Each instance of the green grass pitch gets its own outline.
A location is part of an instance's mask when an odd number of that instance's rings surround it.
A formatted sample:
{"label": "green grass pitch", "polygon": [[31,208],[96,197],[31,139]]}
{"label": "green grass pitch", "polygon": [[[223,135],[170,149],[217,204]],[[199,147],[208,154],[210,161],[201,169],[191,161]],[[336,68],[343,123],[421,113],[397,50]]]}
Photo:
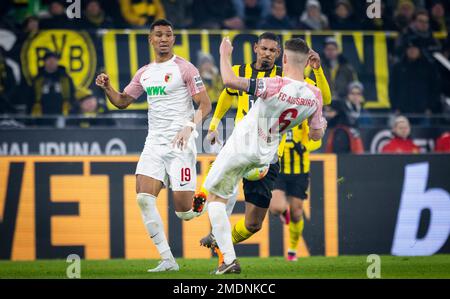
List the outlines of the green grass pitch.
{"label": "green grass pitch", "polygon": [[[288,262],[283,258],[279,257],[263,258],[240,258],[242,273],[238,275],[219,276],[226,278],[256,278],[260,279],[271,278],[367,278],[367,268],[370,264],[366,260],[367,256],[341,256],[339,257],[317,257],[301,258],[296,262]],[[209,273],[216,265],[217,259],[177,259],[180,266],[180,272],[146,273],[147,268],[156,266],[157,260],[81,260],[81,278],[175,278],[179,279],[190,278],[220,278]],[[381,278],[450,278],[450,255],[437,255],[428,257],[403,257],[381,256]],[[38,260],[40,261],[22,262],[0,261],[0,278],[66,278],[66,269],[69,264],[64,260]]]}

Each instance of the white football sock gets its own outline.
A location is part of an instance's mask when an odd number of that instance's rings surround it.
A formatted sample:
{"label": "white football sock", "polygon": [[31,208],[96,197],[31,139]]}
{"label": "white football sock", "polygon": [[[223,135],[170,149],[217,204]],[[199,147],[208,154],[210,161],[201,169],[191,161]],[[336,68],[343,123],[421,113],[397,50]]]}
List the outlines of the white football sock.
{"label": "white football sock", "polygon": [[162,258],[162,259],[175,260],[171,252],[164,230],[164,226],[161,218],[156,206],[156,197],[152,195],[144,193],[138,193],[137,196],[137,201],[140,208],[144,224],[150,237],[155,245]]}
{"label": "white football sock", "polygon": [[228,200],[226,204],[226,212],[229,218],[231,215],[237,200],[237,193],[234,193],[232,197],[228,199]]}
{"label": "white football sock", "polygon": [[212,232],[220,249],[223,254],[225,264],[230,264],[236,259],[236,255],[234,249],[232,241],[231,232],[231,225],[229,221],[226,211],[225,204],[220,202],[209,202],[208,207],[208,212],[212,228]]}

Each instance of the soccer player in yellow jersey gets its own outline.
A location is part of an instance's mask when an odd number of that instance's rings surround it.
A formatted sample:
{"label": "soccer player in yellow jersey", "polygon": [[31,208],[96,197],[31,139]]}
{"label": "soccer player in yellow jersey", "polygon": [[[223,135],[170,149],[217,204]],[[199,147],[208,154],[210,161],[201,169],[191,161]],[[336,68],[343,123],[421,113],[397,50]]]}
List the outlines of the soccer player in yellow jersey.
{"label": "soccer player in yellow jersey", "polygon": [[[232,232],[233,244],[239,243],[247,239],[260,230],[267,211],[269,207],[276,178],[280,169],[278,162],[270,165],[267,175],[262,179],[258,181],[253,181],[243,180],[244,194],[246,204],[245,209],[245,215],[233,228]],[[253,49],[256,55],[256,61],[250,64],[234,65],[233,70],[237,76],[249,78],[256,78],[282,76],[282,71],[280,67],[275,65],[275,61],[281,55],[281,43],[279,38],[276,34],[269,32],[265,32],[258,37],[258,40]],[[217,126],[225,115],[227,111],[231,108],[234,98],[237,97],[238,103],[237,111],[235,122],[239,122],[247,113],[254,103],[257,98],[244,92],[234,90],[227,88],[221,92],[209,129],[207,138],[214,144],[218,138]],[[322,92],[324,106],[331,103],[331,94],[327,80],[320,65],[320,59],[318,54],[312,51],[309,60],[309,64],[312,68],[318,84],[308,78],[306,80],[307,83],[317,86]],[[210,234],[200,241],[201,245],[214,248],[215,244],[214,237]],[[237,194],[232,198],[227,201],[227,214],[230,216],[236,201]],[[200,201],[206,197],[206,191],[202,185],[201,192],[196,193],[193,201]],[[284,142],[284,138],[280,145],[279,155],[283,152]],[[220,252],[216,251],[220,259]]]}
{"label": "soccer player in yellow jersey", "polygon": [[309,176],[310,166],[309,153],[320,148],[322,143],[321,140],[315,141],[308,138],[309,128],[307,122],[304,122],[298,126],[294,128],[286,134],[286,142],[284,148],[283,154],[280,159],[280,173],[278,174],[273,192],[269,210],[273,214],[282,216],[283,221],[289,226],[290,243],[287,256],[287,261],[297,261],[297,256],[296,254],[299,241],[302,234],[304,225],[303,212],[303,203],[308,197],[307,192],[309,185]]}

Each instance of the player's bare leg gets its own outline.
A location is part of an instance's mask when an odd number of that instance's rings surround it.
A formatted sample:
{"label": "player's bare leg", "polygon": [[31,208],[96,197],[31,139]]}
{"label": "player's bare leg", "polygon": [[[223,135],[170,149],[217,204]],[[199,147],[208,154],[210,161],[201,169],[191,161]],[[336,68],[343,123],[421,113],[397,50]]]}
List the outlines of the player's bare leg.
{"label": "player's bare leg", "polygon": [[289,229],[290,243],[287,256],[287,261],[297,261],[297,250],[299,241],[303,231],[304,226],[303,209],[303,201],[299,198],[291,196],[288,196],[288,201],[290,205],[290,211],[291,221],[289,225]]}
{"label": "player's bare leg", "polygon": [[160,254],[162,259],[157,267],[153,269],[149,269],[148,272],[178,271],[179,267],[173,256],[164,231],[164,226],[160,215],[156,205],[156,199],[163,186],[162,182],[150,177],[142,175],[137,175],[136,178],[137,201],[140,208],[144,224],[150,237],[157,248],[157,249]]}
{"label": "player's bare leg", "polygon": [[214,273],[218,275],[232,273],[240,273],[240,266],[236,259],[236,257],[231,236],[231,225],[226,212],[226,204],[227,200],[210,193],[208,196],[208,212],[212,228],[212,232],[216,240],[218,247],[223,255],[223,262]]}
{"label": "player's bare leg", "polygon": [[289,225],[290,220],[289,205],[284,191],[277,189],[276,189],[272,191],[272,198],[269,209],[272,215],[277,215],[281,218],[280,219],[284,224]]}

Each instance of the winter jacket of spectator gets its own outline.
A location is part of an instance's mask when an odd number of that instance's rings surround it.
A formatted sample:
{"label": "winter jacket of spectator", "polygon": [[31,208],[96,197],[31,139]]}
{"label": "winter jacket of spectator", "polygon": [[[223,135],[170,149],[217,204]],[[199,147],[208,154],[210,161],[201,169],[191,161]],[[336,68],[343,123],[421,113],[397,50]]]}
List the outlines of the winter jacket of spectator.
{"label": "winter jacket of spectator", "polygon": [[353,15],[351,15],[345,19],[340,18],[333,14],[330,18],[330,28],[333,30],[354,30],[358,29],[359,23]]}
{"label": "winter jacket of spectator", "polygon": [[262,29],[277,30],[289,29],[293,29],[293,26],[290,20],[287,16],[285,17],[281,20],[277,19],[271,15],[270,15],[264,19],[261,23],[259,27]]}
{"label": "winter jacket of spectator", "polygon": [[49,18],[45,18],[40,20],[39,23],[39,28],[42,29],[76,29],[78,24],[78,20],[76,19],[69,19],[64,13],[63,15],[53,16]]}
{"label": "winter jacket of spectator", "polygon": [[[347,94],[349,84],[357,79],[357,75],[354,69],[344,56],[341,54],[338,58],[338,63],[336,67],[334,73],[331,67],[330,61],[325,58],[323,58],[322,67],[324,71],[325,75],[328,80],[333,97],[334,98],[344,98]],[[320,56],[324,57],[324,55]]]}
{"label": "winter jacket of spectator", "polygon": [[439,109],[440,85],[439,74],[435,67],[429,62],[425,58],[421,57],[415,61],[409,61],[405,56],[402,60],[393,66],[390,76],[389,85],[389,92],[391,103],[391,107],[394,111],[398,110],[402,113],[423,113],[428,109],[436,113]]}
{"label": "winter jacket of spectator", "polygon": [[416,45],[421,49],[422,53],[427,59],[429,61],[433,63],[434,59],[431,54],[437,51],[440,51],[441,47],[439,43],[433,36],[431,30],[425,33],[417,32],[414,28],[409,26],[405,33],[400,36],[398,40],[397,50],[397,54],[400,58],[404,54],[407,47],[410,43]]}
{"label": "winter jacket of spectator", "polygon": [[412,140],[408,138],[407,139],[403,139],[399,137],[395,136],[391,141],[382,148],[381,152],[384,153],[402,153],[406,154],[411,153],[418,153],[420,152],[420,148],[414,144]]}
{"label": "winter jacket of spectator", "polygon": [[34,101],[32,109],[32,115],[37,116],[44,114],[57,114],[68,115],[71,108],[74,102],[74,85],[72,80],[63,66],[59,66],[58,70],[53,73],[49,73],[43,68],[40,69],[37,76],[33,79],[32,89]]}
{"label": "winter jacket of spectator", "polygon": [[102,12],[99,16],[95,17],[89,17],[85,15],[83,17],[78,28],[79,29],[91,30],[96,29],[110,28],[114,28],[114,24],[112,20],[109,16],[107,16]]}
{"label": "winter jacket of spectator", "polygon": [[15,91],[16,82],[13,75],[12,69],[8,66],[6,62],[6,58],[3,53],[3,49],[0,47],[0,113],[13,112],[14,108],[12,107],[11,98],[12,93]]}
{"label": "winter jacket of spectator", "polygon": [[193,7],[193,12],[194,28],[219,29],[223,27],[224,20],[237,16],[237,10],[234,5],[232,0],[223,0],[219,1],[207,0],[209,1],[201,0],[194,0]]}
{"label": "winter jacket of spectator", "polygon": [[436,140],[436,143],[435,152],[450,153],[450,132],[447,132],[443,134]]}

